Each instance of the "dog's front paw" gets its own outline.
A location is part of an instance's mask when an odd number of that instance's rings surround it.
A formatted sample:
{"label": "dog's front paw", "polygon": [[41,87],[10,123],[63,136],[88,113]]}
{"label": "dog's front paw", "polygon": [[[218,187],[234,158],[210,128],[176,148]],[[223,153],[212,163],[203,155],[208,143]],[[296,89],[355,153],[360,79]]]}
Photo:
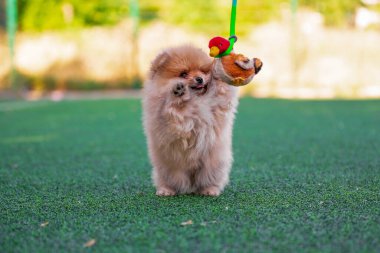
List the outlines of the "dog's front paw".
{"label": "dog's front paw", "polygon": [[203,189],[199,192],[200,195],[209,196],[215,196],[215,197],[220,195],[221,192],[219,188],[214,186],[209,186],[211,187],[207,187]]}
{"label": "dog's front paw", "polygon": [[178,97],[182,97],[185,93],[186,92],[186,88],[184,84],[182,83],[177,83],[173,88],[173,92],[174,96]]}

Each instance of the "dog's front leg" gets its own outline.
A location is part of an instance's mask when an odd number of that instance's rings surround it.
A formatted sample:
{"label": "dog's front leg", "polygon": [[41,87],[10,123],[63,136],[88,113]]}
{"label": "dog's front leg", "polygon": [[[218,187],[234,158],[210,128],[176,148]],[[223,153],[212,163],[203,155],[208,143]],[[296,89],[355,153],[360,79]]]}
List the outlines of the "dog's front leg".
{"label": "dog's front leg", "polygon": [[174,85],[171,91],[173,96],[172,99],[172,101],[175,106],[177,105],[181,105],[185,102],[189,101],[191,99],[189,90],[187,86],[181,82],[179,82]]}
{"label": "dog's front leg", "polygon": [[194,122],[188,114],[188,103],[191,99],[191,95],[189,89],[184,83],[178,82],[172,88],[170,92],[170,96],[167,96],[161,111],[162,119],[164,119],[167,127],[166,129],[169,134],[176,140],[180,139],[187,140],[192,131],[194,127]]}

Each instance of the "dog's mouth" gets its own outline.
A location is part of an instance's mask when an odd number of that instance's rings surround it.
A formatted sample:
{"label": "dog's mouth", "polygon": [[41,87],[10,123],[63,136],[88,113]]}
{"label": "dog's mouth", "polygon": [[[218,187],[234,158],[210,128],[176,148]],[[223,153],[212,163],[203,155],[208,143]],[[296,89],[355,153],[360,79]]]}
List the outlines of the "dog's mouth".
{"label": "dog's mouth", "polygon": [[200,84],[197,84],[190,86],[191,89],[199,92],[200,95],[204,95],[202,94],[206,93],[208,85],[204,83]]}
{"label": "dog's mouth", "polygon": [[192,88],[190,89],[196,90],[200,90],[208,86],[205,84],[197,84],[195,85],[189,86]]}

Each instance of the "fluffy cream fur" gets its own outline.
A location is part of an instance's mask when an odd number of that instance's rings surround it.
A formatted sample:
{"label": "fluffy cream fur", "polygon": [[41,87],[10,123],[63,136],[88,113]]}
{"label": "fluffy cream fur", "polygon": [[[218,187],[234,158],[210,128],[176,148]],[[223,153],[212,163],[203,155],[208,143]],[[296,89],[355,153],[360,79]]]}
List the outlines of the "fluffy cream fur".
{"label": "fluffy cream fur", "polygon": [[[229,85],[218,79],[212,73],[213,62],[204,52],[191,46],[182,46],[169,49],[158,55],[152,63],[150,74],[144,86],[143,111],[143,122],[148,145],[150,159],[153,166],[153,180],[157,190],[156,195],[167,196],[178,194],[195,193],[218,196],[228,182],[230,169],[232,162],[232,131],[234,116],[238,102],[237,95],[237,88]],[[200,77],[204,83],[199,84]]]}

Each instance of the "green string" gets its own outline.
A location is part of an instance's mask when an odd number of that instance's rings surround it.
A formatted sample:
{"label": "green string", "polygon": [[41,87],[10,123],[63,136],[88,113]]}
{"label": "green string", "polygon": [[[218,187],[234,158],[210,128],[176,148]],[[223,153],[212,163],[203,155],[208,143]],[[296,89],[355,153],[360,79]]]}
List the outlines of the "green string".
{"label": "green string", "polygon": [[231,19],[230,17],[230,36],[234,36],[235,34],[235,28],[236,16],[236,12],[237,0],[232,0]]}
{"label": "green string", "polygon": [[217,56],[218,58],[230,54],[233,49],[235,43],[237,39],[236,35],[235,34],[236,13],[237,0],[232,0],[231,16],[230,21],[230,39],[229,37],[230,44],[229,48],[223,53]]}

